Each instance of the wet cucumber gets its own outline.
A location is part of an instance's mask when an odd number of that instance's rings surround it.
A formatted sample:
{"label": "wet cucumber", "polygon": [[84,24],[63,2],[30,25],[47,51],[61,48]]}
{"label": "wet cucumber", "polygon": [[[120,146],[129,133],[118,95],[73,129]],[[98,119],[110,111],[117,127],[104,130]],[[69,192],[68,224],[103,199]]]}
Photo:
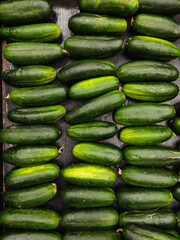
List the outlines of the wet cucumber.
{"label": "wet cucumber", "polygon": [[78,144],[74,147],[72,152],[74,156],[75,157],[81,160],[86,162],[112,166],[120,164],[123,160],[123,151],[119,148],[116,146],[110,144],[100,143],[92,143],[89,142],[85,143],[80,143]]}
{"label": "wet cucumber", "polygon": [[172,120],[171,125],[175,133],[177,133],[179,136],[180,132],[180,117],[176,117]]}
{"label": "wet cucumber", "polygon": [[173,189],[172,193],[174,198],[179,202],[180,202],[180,183],[178,183]]}

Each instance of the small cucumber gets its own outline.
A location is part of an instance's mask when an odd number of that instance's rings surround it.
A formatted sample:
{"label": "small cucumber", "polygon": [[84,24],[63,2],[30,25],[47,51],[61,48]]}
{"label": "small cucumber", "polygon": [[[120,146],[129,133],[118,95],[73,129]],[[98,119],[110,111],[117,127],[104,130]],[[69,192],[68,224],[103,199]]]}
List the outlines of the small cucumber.
{"label": "small cucumber", "polygon": [[173,189],[172,193],[174,198],[179,202],[180,202],[180,183],[178,183]]}
{"label": "small cucumber", "polygon": [[171,125],[175,133],[178,133],[176,134],[180,135],[180,117],[176,117],[172,120]]}

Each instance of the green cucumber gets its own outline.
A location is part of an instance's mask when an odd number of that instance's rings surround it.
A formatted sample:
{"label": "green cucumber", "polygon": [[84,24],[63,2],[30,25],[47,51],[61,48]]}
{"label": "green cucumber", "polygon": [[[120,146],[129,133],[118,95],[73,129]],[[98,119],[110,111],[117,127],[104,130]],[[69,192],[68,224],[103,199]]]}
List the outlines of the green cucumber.
{"label": "green cucumber", "polygon": [[112,137],[117,134],[118,129],[116,125],[114,123],[102,121],[95,121],[91,122],[83,123],[75,125],[69,127],[67,131],[67,135],[71,138],[75,140],[84,141],[99,141],[107,139]]}
{"label": "green cucumber", "polygon": [[58,178],[60,170],[58,166],[55,164],[48,163],[50,164],[45,164],[37,166],[33,166],[24,168],[17,168],[7,173],[4,180],[6,188],[12,188],[12,189],[28,187],[31,186],[44,183],[49,182],[57,178]]}
{"label": "green cucumber", "polygon": [[173,198],[173,197],[170,191],[166,189],[159,189],[147,188],[129,187],[125,187],[120,189],[117,193],[117,199],[118,205],[122,208],[126,210],[146,210],[150,209],[159,208],[167,206],[172,202]]}
{"label": "green cucumber", "polygon": [[15,43],[11,43],[7,45],[6,46],[3,51],[4,56],[6,60],[14,64],[15,65],[36,65],[49,64],[54,62],[62,58],[63,54],[63,50],[61,46],[59,44],[55,43],[48,43],[28,42],[19,42]]}
{"label": "green cucumber", "polygon": [[51,18],[52,14],[52,5],[51,1],[47,0],[8,0],[0,3],[0,21],[3,23],[7,25],[14,26],[18,25],[35,23],[44,22],[48,21]]}
{"label": "green cucumber", "polygon": [[113,35],[113,36],[122,34],[126,31],[127,27],[127,22],[125,19],[102,15],[93,14],[89,13],[79,13],[77,14],[72,16],[69,20],[69,21],[68,25],[70,30],[74,33],[82,35],[92,35],[90,34],[99,35]]}
{"label": "green cucumber", "polygon": [[167,101],[174,98],[178,95],[179,91],[179,87],[176,84],[167,82],[161,82],[163,83],[157,82],[149,82],[143,83],[145,82],[139,83],[134,83],[126,83],[123,87],[123,91],[126,96],[132,99],[142,101],[156,102],[160,102]]}
{"label": "green cucumber", "polygon": [[92,120],[96,118],[112,111],[113,111],[122,105],[123,105],[126,99],[125,96],[121,91],[116,90],[105,94],[89,100],[73,109],[69,112],[66,114],[65,119],[67,123],[71,124],[75,124]]}
{"label": "green cucumber", "polygon": [[60,119],[66,114],[66,110],[63,106],[59,105],[54,105],[56,106],[45,106],[41,107],[23,108],[17,108],[10,111],[9,111],[8,115],[8,119],[13,122],[17,123],[32,124],[42,124],[51,123],[56,121]]}
{"label": "green cucumber", "polygon": [[45,183],[45,184],[35,186],[26,188],[19,189],[15,190],[7,191],[3,194],[3,199],[6,204],[16,208],[28,208],[37,207],[46,203],[52,199],[56,194],[57,192],[57,188],[56,184],[49,183]]}
{"label": "green cucumber", "polygon": [[132,61],[124,64],[120,66],[117,72],[118,79],[122,82],[165,82],[174,81],[179,77],[179,73],[178,69],[174,66],[170,64],[162,62],[150,60],[138,60],[136,61]]}
{"label": "green cucumber", "polygon": [[7,228],[28,229],[38,230],[36,229],[43,230],[50,230],[55,229],[59,226],[60,218],[59,214],[56,212],[52,210],[35,208],[26,209],[22,209],[4,208],[0,213],[0,225],[1,225]]}
{"label": "green cucumber", "polygon": [[92,229],[96,230],[111,229],[115,227],[118,223],[119,218],[118,214],[115,209],[111,208],[95,208],[93,209],[88,209],[74,210],[69,212],[65,212],[62,216],[61,219],[61,223],[62,227],[66,229],[77,230],[81,230],[82,228],[85,230]]}
{"label": "green cucumber", "polygon": [[61,190],[61,198],[65,204],[71,207],[80,208],[86,208],[101,207],[105,207],[113,204],[115,199],[115,192],[110,188],[87,187],[78,187],[72,186],[74,187],[68,187],[64,189]]}
{"label": "green cucumber", "polygon": [[63,180],[76,185],[85,186],[93,186],[106,187],[110,186],[115,183],[116,179],[116,175],[115,173],[110,167],[92,164],[82,163],[78,164],[76,164],[67,166],[62,169],[60,175]]}
{"label": "green cucumber", "polygon": [[173,229],[164,229],[166,233],[170,234],[178,238],[179,240],[180,238],[180,236],[178,232]]}
{"label": "green cucumber", "polygon": [[109,57],[114,55],[118,52],[121,51],[124,46],[123,39],[122,41],[121,37],[114,36],[81,36],[75,35],[66,39],[64,43],[64,48],[67,53],[72,57],[79,58],[79,59],[84,58],[100,58],[100,59]]}
{"label": "green cucumber", "polygon": [[110,165],[108,166],[116,165],[120,164],[123,160],[123,152],[121,149],[116,146],[110,144],[100,143],[93,143],[88,142],[84,143],[80,143],[76,145],[74,147],[72,152],[74,157],[86,162],[99,164],[104,165]]}
{"label": "green cucumber", "polygon": [[177,133],[179,136],[180,132],[180,117],[176,117],[172,120],[171,125],[175,133]]}
{"label": "green cucumber", "polygon": [[67,88],[66,86],[61,84],[56,84],[58,85],[50,85],[44,86],[32,87],[22,88],[16,89],[10,92],[10,94],[6,97],[7,99],[10,98],[10,100],[14,103],[18,105],[27,106],[34,106],[32,107],[39,106],[44,106],[49,105],[58,104],[66,100],[67,98]]}
{"label": "green cucumber", "polygon": [[95,97],[111,91],[117,89],[119,85],[119,79],[113,76],[104,76],[102,77],[94,78],[86,80],[81,81],[77,83],[76,83],[69,88],[68,93],[71,99],[86,99]]}
{"label": "green cucumber", "polygon": [[180,49],[174,44],[173,43],[163,39],[145,36],[132,36],[127,40],[126,47],[126,53],[132,58],[141,59],[145,59],[160,60],[167,61],[172,60],[180,56]]}
{"label": "green cucumber", "polygon": [[173,188],[172,193],[174,198],[179,202],[180,202],[180,183],[179,183]]}
{"label": "green cucumber", "polygon": [[82,80],[98,77],[105,76],[113,75],[115,71],[115,66],[112,62],[105,60],[91,59],[87,59],[89,60],[82,60],[76,61],[62,68],[58,73],[58,78],[61,83],[68,85],[70,85]]}
{"label": "green cucumber", "polygon": [[51,125],[23,125],[19,126],[12,126],[4,128],[0,130],[0,140],[4,142],[12,144],[23,145],[48,144],[52,143],[56,141],[60,138],[61,134],[61,133],[55,126]]}

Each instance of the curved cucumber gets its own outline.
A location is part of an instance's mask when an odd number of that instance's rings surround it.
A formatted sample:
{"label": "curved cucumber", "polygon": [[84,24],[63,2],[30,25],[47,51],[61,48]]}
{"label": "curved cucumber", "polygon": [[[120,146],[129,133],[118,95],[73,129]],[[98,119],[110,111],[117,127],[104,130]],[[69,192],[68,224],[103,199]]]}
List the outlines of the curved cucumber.
{"label": "curved cucumber", "polygon": [[172,120],[171,125],[172,127],[175,132],[175,133],[180,134],[180,117],[176,117]]}
{"label": "curved cucumber", "polygon": [[173,189],[172,193],[174,198],[179,202],[180,202],[180,184],[178,183]]}

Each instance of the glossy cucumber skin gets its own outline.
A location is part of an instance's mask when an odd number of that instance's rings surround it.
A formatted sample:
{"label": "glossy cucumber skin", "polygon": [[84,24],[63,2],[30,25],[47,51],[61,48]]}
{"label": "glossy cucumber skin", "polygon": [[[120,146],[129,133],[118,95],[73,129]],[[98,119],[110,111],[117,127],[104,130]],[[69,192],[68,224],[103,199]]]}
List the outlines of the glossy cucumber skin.
{"label": "glossy cucumber skin", "polygon": [[59,70],[58,75],[57,75],[60,82],[66,85],[70,85],[82,80],[98,77],[105,76],[113,75],[115,71],[115,65],[111,62],[106,60],[92,59],[84,59],[86,60],[82,60],[76,61],[66,66]]}
{"label": "glossy cucumber skin", "polygon": [[112,166],[120,164],[123,160],[123,151],[119,148],[116,146],[110,144],[100,143],[93,143],[87,142],[83,143],[83,142],[78,144],[74,147],[72,152],[74,157],[86,162],[104,165],[107,165]]}
{"label": "glossy cucumber skin", "polygon": [[172,60],[180,56],[180,50],[177,46],[170,42],[169,41],[158,38],[151,37],[145,36],[133,36],[128,39],[126,47],[126,52],[131,58],[140,59],[158,60],[167,61]]}
{"label": "glossy cucumber skin", "polygon": [[37,166],[33,166],[24,168],[17,168],[7,173],[4,180],[6,188],[16,189],[17,188],[22,188],[31,186],[44,183],[49,182],[57,178],[58,178],[60,170],[58,166],[55,164],[50,164],[52,163],[48,164],[45,164]]}
{"label": "glossy cucumber skin", "polygon": [[166,189],[143,188],[133,187],[125,187],[120,189],[117,193],[117,199],[118,205],[122,208],[126,210],[146,210],[150,209],[159,208],[167,206],[172,202],[173,198],[173,197],[170,191]]}
{"label": "glossy cucumber skin", "polygon": [[132,99],[140,101],[156,102],[160,102],[167,101],[174,98],[178,95],[179,91],[179,87],[176,84],[167,82],[160,83],[156,82],[148,82],[144,83],[126,83],[123,87],[123,91],[126,96]]}
{"label": "glossy cucumber skin", "polygon": [[61,133],[55,126],[51,125],[21,125],[17,126],[12,126],[4,128],[0,131],[0,137],[1,141],[12,144],[23,145],[48,144],[52,143],[56,141],[60,138],[61,134]]}
{"label": "glossy cucumber skin", "polygon": [[180,117],[176,117],[172,120],[171,125],[175,133],[178,133],[176,134],[180,135]]}
{"label": "glossy cucumber skin", "polygon": [[26,209],[4,208],[0,213],[0,225],[1,225],[8,228],[23,229],[29,229],[38,230],[36,229],[43,230],[49,230],[56,229],[58,226],[60,221],[60,217],[58,213],[52,210],[35,208]]}
{"label": "glossy cucumber skin", "polygon": [[120,140],[125,143],[131,145],[151,145],[158,144],[164,142],[168,140],[172,137],[173,133],[171,129],[169,127],[157,125],[158,126],[153,126],[135,127],[129,127],[122,130],[120,134]]}
{"label": "glossy cucumber skin", "polygon": [[56,84],[58,85],[52,85],[33,87],[29,87],[16,89],[10,92],[9,97],[12,102],[18,105],[25,106],[34,106],[32,107],[39,106],[46,106],[56,104],[58,104],[66,100],[67,98],[67,88],[66,86],[61,84]]}
{"label": "glossy cucumber skin", "polygon": [[110,167],[93,164],[81,163],[80,164],[76,164],[67,166],[62,169],[60,175],[63,180],[76,185],[83,186],[92,186],[107,187],[113,185],[116,180],[116,175],[115,173]]}
{"label": "glossy cucumber skin", "polygon": [[118,52],[121,51],[124,46],[123,40],[119,37],[103,36],[85,36],[75,35],[66,39],[64,43],[64,48],[71,57],[74,57],[79,59],[86,58],[91,58],[100,59],[110,57],[114,55]]}
{"label": "glossy cucumber skin", "polygon": [[179,74],[179,73],[178,69],[174,66],[170,64],[162,62],[151,60],[135,60],[137,61],[132,61],[121,65],[117,71],[117,75],[120,81],[123,82],[165,82],[174,81],[178,78]]}
{"label": "glossy cucumber skin", "polygon": [[67,123],[72,124],[82,123],[83,122],[87,122],[112,111],[113,111],[122,105],[123,105],[126,99],[124,94],[121,92],[117,90],[116,90],[105,94],[89,100],[73,109],[69,112],[66,114],[65,119]]}
{"label": "glossy cucumber skin", "polygon": [[113,203],[115,199],[115,193],[111,188],[85,187],[78,187],[72,186],[74,187],[68,187],[62,190],[61,191],[61,197],[64,203],[69,206],[71,207],[80,208],[86,208],[101,207],[105,207],[110,205],[113,204]]}
{"label": "glossy cucumber skin", "polygon": [[54,62],[58,60],[63,56],[63,52],[62,48],[59,44],[53,43],[48,43],[28,42],[18,42],[16,43],[11,43],[7,45],[6,46],[3,51],[4,56],[6,60],[16,65],[38,65],[49,64]]}
{"label": "glossy cucumber skin", "polygon": [[56,121],[60,119],[66,114],[66,110],[63,106],[59,105],[54,105],[56,106],[45,106],[41,107],[23,108],[17,108],[10,111],[9,111],[8,115],[8,119],[15,123],[34,124],[42,124],[51,123]]}
{"label": "glossy cucumber skin", "polygon": [[174,187],[172,193],[174,198],[179,202],[180,202],[180,184],[179,183],[175,186]]}
{"label": "glossy cucumber skin", "polygon": [[118,130],[117,126],[113,123],[112,122],[98,121],[95,121],[91,122],[83,123],[75,125],[69,127],[67,131],[67,135],[71,138],[75,140],[84,141],[99,141],[107,139],[113,137],[116,133],[117,135]]}

